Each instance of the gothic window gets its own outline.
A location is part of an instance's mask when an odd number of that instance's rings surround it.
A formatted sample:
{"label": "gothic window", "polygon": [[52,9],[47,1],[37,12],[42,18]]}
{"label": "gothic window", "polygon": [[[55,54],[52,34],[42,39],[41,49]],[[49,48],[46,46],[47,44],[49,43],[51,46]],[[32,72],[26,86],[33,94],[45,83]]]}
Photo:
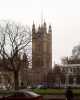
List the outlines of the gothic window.
{"label": "gothic window", "polygon": [[37,38],[41,38],[42,36],[40,35],[42,35],[39,31],[37,34]]}
{"label": "gothic window", "polygon": [[35,65],[38,66],[43,66],[43,59],[41,57],[37,57],[35,61]]}

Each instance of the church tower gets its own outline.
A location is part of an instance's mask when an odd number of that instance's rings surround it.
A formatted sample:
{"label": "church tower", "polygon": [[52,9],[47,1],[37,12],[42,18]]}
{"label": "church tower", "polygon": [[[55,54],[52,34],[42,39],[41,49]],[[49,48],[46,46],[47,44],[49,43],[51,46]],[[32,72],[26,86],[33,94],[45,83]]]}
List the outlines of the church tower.
{"label": "church tower", "polygon": [[52,68],[52,32],[51,25],[49,25],[48,33],[47,30],[47,26],[45,21],[42,25],[39,25],[38,29],[35,28],[35,24],[33,22],[32,31],[32,69],[35,70],[42,70],[42,72],[44,68],[44,70],[47,69],[48,70]]}

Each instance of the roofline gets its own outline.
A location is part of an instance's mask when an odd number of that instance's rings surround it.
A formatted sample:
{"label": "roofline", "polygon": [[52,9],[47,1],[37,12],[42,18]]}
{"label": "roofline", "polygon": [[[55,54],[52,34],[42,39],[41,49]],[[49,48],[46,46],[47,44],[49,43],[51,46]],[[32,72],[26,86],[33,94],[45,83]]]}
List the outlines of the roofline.
{"label": "roofline", "polygon": [[61,66],[64,67],[74,67],[79,66],[80,68],[80,64],[65,64]]}

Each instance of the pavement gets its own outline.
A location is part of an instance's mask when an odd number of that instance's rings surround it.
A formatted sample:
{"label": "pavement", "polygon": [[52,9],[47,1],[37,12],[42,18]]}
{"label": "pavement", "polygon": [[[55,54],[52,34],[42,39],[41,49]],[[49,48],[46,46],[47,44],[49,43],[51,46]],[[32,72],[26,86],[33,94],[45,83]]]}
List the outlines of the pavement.
{"label": "pavement", "polygon": [[44,100],[65,100],[65,96],[63,95],[45,95],[43,96]]}
{"label": "pavement", "polygon": [[[63,95],[45,95],[43,96],[44,100],[66,100],[65,96]],[[80,100],[80,96],[74,96],[74,100]]]}

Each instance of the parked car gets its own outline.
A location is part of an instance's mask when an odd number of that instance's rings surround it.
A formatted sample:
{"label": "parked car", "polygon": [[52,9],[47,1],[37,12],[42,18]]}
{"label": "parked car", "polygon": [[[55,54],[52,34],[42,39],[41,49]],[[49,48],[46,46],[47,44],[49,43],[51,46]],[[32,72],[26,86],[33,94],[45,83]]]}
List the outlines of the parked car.
{"label": "parked car", "polygon": [[48,88],[47,84],[36,84],[38,85],[33,85],[32,88],[38,88],[39,89],[44,88],[44,89]]}
{"label": "parked car", "polygon": [[43,100],[43,96],[42,96],[31,91],[23,90],[17,90],[19,91],[15,91],[8,95],[9,96],[4,97],[4,100]]}
{"label": "parked car", "polygon": [[31,86],[27,86],[27,89],[31,89],[32,87]]}

